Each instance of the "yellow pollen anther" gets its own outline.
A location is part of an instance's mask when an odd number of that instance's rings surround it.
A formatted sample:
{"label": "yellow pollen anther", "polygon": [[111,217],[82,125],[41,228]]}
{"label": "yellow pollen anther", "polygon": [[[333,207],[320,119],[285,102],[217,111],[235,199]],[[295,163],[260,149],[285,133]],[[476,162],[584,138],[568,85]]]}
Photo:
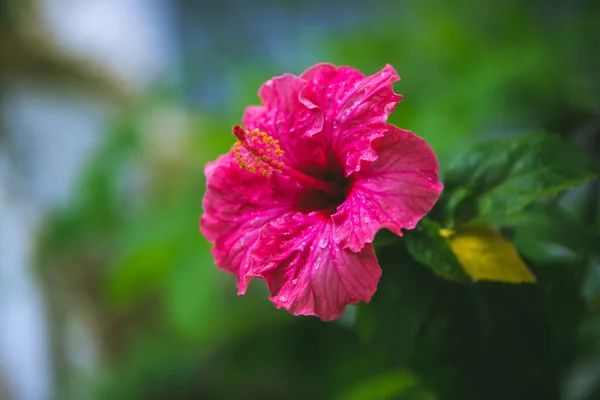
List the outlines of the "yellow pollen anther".
{"label": "yellow pollen anther", "polygon": [[252,173],[260,172],[264,176],[271,176],[272,172],[280,173],[284,165],[283,158],[284,152],[279,145],[279,141],[267,134],[256,129],[251,131],[245,130],[239,126],[235,126],[233,130],[234,135],[240,140],[233,144],[232,150],[235,158],[240,167]]}

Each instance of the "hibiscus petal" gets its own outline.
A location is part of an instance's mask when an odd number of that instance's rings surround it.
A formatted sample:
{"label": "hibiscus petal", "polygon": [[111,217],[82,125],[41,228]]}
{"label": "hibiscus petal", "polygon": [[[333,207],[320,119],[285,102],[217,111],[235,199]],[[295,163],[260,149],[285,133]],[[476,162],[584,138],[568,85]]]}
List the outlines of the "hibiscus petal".
{"label": "hibiscus petal", "polygon": [[[214,243],[212,251],[217,266],[233,274],[243,274],[247,268],[249,251],[257,240],[260,228],[287,213],[293,212],[296,195],[299,189],[296,183],[280,175],[266,177],[260,174],[253,174],[240,168],[231,154],[223,155],[213,163],[208,163],[205,170],[207,178],[207,189],[203,201],[204,212],[200,220],[200,229],[210,243]],[[245,292],[245,287],[240,285],[239,289],[241,293]]]}
{"label": "hibiscus petal", "polygon": [[259,241],[252,251],[252,259],[257,260],[267,260],[266,264],[255,263],[250,269],[246,278],[257,277],[264,279],[268,284],[271,294],[270,298],[277,308],[284,308],[295,315],[315,315],[326,321],[341,317],[347,304],[355,304],[361,300],[368,302],[375,291],[381,274],[372,246],[366,246],[359,252],[353,252],[343,249],[333,241],[331,222],[320,218],[317,213],[305,214],[298,213],[292,216],[285,216],[271,223],[261,231]]}
{"label": "hibiscus petal", "polygon": [[352,68],[343,66],[337,67],[331,64],[323,63],[313,66],[300,75],[300,78],[306,81],[306,85],[302,89],[300,95],[300,99],[311,108],[318,107],[328,119],[335,115],[336,111],[348,92],[348,88],[359,85],[366,77],[360,72]]}
{"label": "hibiscus petal", "polygon": [[438,173],[439,165],[434,152],[426,142],[409,131],[405,131],[388,124],[385,136],[373,143],[374,147],[378,154],[377,160],[355,175],[356,179],[345,201],[331,217],[334,223],[333,236],[336,243],[353,251],[360,251],[366,243],[371,243],[379,230],[384,227],[401,236],[401,229],[413,229],[421,218],[425,216],[435,204],[444,186],[439,181]]}
{"label": "hibiscus petal", "polygon": [[371,142],[384,135],[385,131],[380,128],[403,96],[394,93],[392,84],[400,78],[392,66],[386,65],[379,73],[366,77],[359,72],[349,67],[336,67],[330,64],[319,64],[303,73],[301,77],[309,82],[301,91],[300,98],[306,104],[312,104],[324,113],[323,136],[327,143],[342,164],[347,175],[360,170],[364,161],[371,162],[377,158],[377,153],[371,148]]}
{"label": "hibiscus petal", "polygon": [[306,159],[324,165],[325,156],[324,147],[318,139],[310,139],[313,133],[321,130],[323,123],[323,114],[318,110],[312,109],[300,101],[299,94],[302,88],[308,84],[305,80],[290,74],[285,74],[267,81],[259,90],[259,96],[265,106],[251,106],[246,108],[242,121],[248,130],[258,129],[279,140],[281,148],[285,151],[284,162],[289,166],[294,167],[305,163]]}

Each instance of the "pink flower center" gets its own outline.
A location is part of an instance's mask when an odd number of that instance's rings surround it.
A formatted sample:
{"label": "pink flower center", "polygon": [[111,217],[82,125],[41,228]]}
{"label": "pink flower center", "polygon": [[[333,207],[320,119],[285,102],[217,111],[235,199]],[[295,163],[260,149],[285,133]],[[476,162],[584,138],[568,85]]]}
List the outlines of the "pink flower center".
{"label": "pink flower center", "polygon": [[232,150],[237,162],[241,168],[253,173],[260,173],[264,176],[269,177],[274,173],[281,173],[295,180],[307,189],[300,193],[298,201],[298,209],[303,212],[318,211],[325,211],[331,214],[344,201],[349,189],[350,183],[349,179],[344,176],[343,171],[337,162],[330,162],[328,166],[324,167],[312,165],[302,168],[293,169],[285,165],[283,161],[284,152],[281,148],[278,141],[266,133],[256,129],[251,131],[243,129],[240,125],[235,125],[232,132],[238,140],[233,146]]}
{"label": "pink flower center", "polygon": [[338,206],[344,202],[350,189],[352,182],[352,177],[345,177],[343,170],[337,160],[334,156],[330,156],[328,166],[310,165],[300,169],[304,174],[327,184],[335,190],[325,191],[312,187],[308,187],[300,193],[297,205],[298,210],[302,212],[323,211],[325,218],[336,212]]}

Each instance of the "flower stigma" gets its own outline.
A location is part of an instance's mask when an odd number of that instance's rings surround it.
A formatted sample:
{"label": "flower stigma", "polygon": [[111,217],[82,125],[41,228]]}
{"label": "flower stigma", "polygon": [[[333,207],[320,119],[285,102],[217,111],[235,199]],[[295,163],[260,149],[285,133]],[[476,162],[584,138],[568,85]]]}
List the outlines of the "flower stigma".
{"label": "flower stigma", "polygon": [[260,172],[263,176],[270,177],[273,172],[280,173],[284,163],[282,160],[284,152],[279,145],[279,141],[273,139],[273,137],[256,129],[251,131],[245,130],[237,124],[233,129],[234,135],[239,139],[233,146],[233,152],[237,162],[241,168],[252,173]]}

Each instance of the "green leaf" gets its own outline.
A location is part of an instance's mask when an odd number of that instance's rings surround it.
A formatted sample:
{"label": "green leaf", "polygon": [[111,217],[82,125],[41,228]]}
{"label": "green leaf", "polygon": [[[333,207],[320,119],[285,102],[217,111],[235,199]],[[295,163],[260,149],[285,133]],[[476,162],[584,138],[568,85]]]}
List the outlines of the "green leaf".
{"label": "green leaf", "polygon": [[361,382],[353,387],[341,396],[339,400],[377,400],[394,399],[401,395],[406,394],[418,385],[418,380],[409,372],[405,370],[397,370],[388,372]]}
{"label": "green leaf", "polygon": [[[368,318],[372,324],[372,335],[370,342],[398,365],[405,365],[436,297],[437,289],[445,281],[438,278],[411,257],[405,246],[386,246],[376,253],[378,257],[383,273],[377,290],[368,306],[370,313]],[[364,317],[359,313],[358,323]],[[453,284],[451,286],[464,286]]]}
{"label": "green leaf", "polygon": [[526,213],[521,213],[506,219],[505,223],[515,231],[514,245],[527,259],[539,264],[568,264],[579,263],[584,259],[591,257],[595,254],[599,254],[597,244],[600,240],[600,235],[593,228],[579,222],[570,215],[564,208],[551,205],[544,205],[540,204],[529,208]]}
{"label": "green leaf", "polygon": [[475,217],[490,220],[512,214],[522,209],[529,204],[544,197],[555,195],[564,190],[578,186],[587,181],[596,178],[598,170],[576,145],[555,134],[535,133],[507,139],[491,140],[479,143],[464,152],[448,169],[445,174],[445,190],[448,196],[445,201],[449,212],[455,212],[458,221],[467,221]]}
{"label": "green leaf", "polygon": [[416,230],[406,234],[405,237],[408,251],[416,260],[429,268],[438,275],[461,282],[466,282],[470,281],[469,277],[465,271],[447,242],[440,234],[440,226],[437,222],[427,219],[422,219]]}

